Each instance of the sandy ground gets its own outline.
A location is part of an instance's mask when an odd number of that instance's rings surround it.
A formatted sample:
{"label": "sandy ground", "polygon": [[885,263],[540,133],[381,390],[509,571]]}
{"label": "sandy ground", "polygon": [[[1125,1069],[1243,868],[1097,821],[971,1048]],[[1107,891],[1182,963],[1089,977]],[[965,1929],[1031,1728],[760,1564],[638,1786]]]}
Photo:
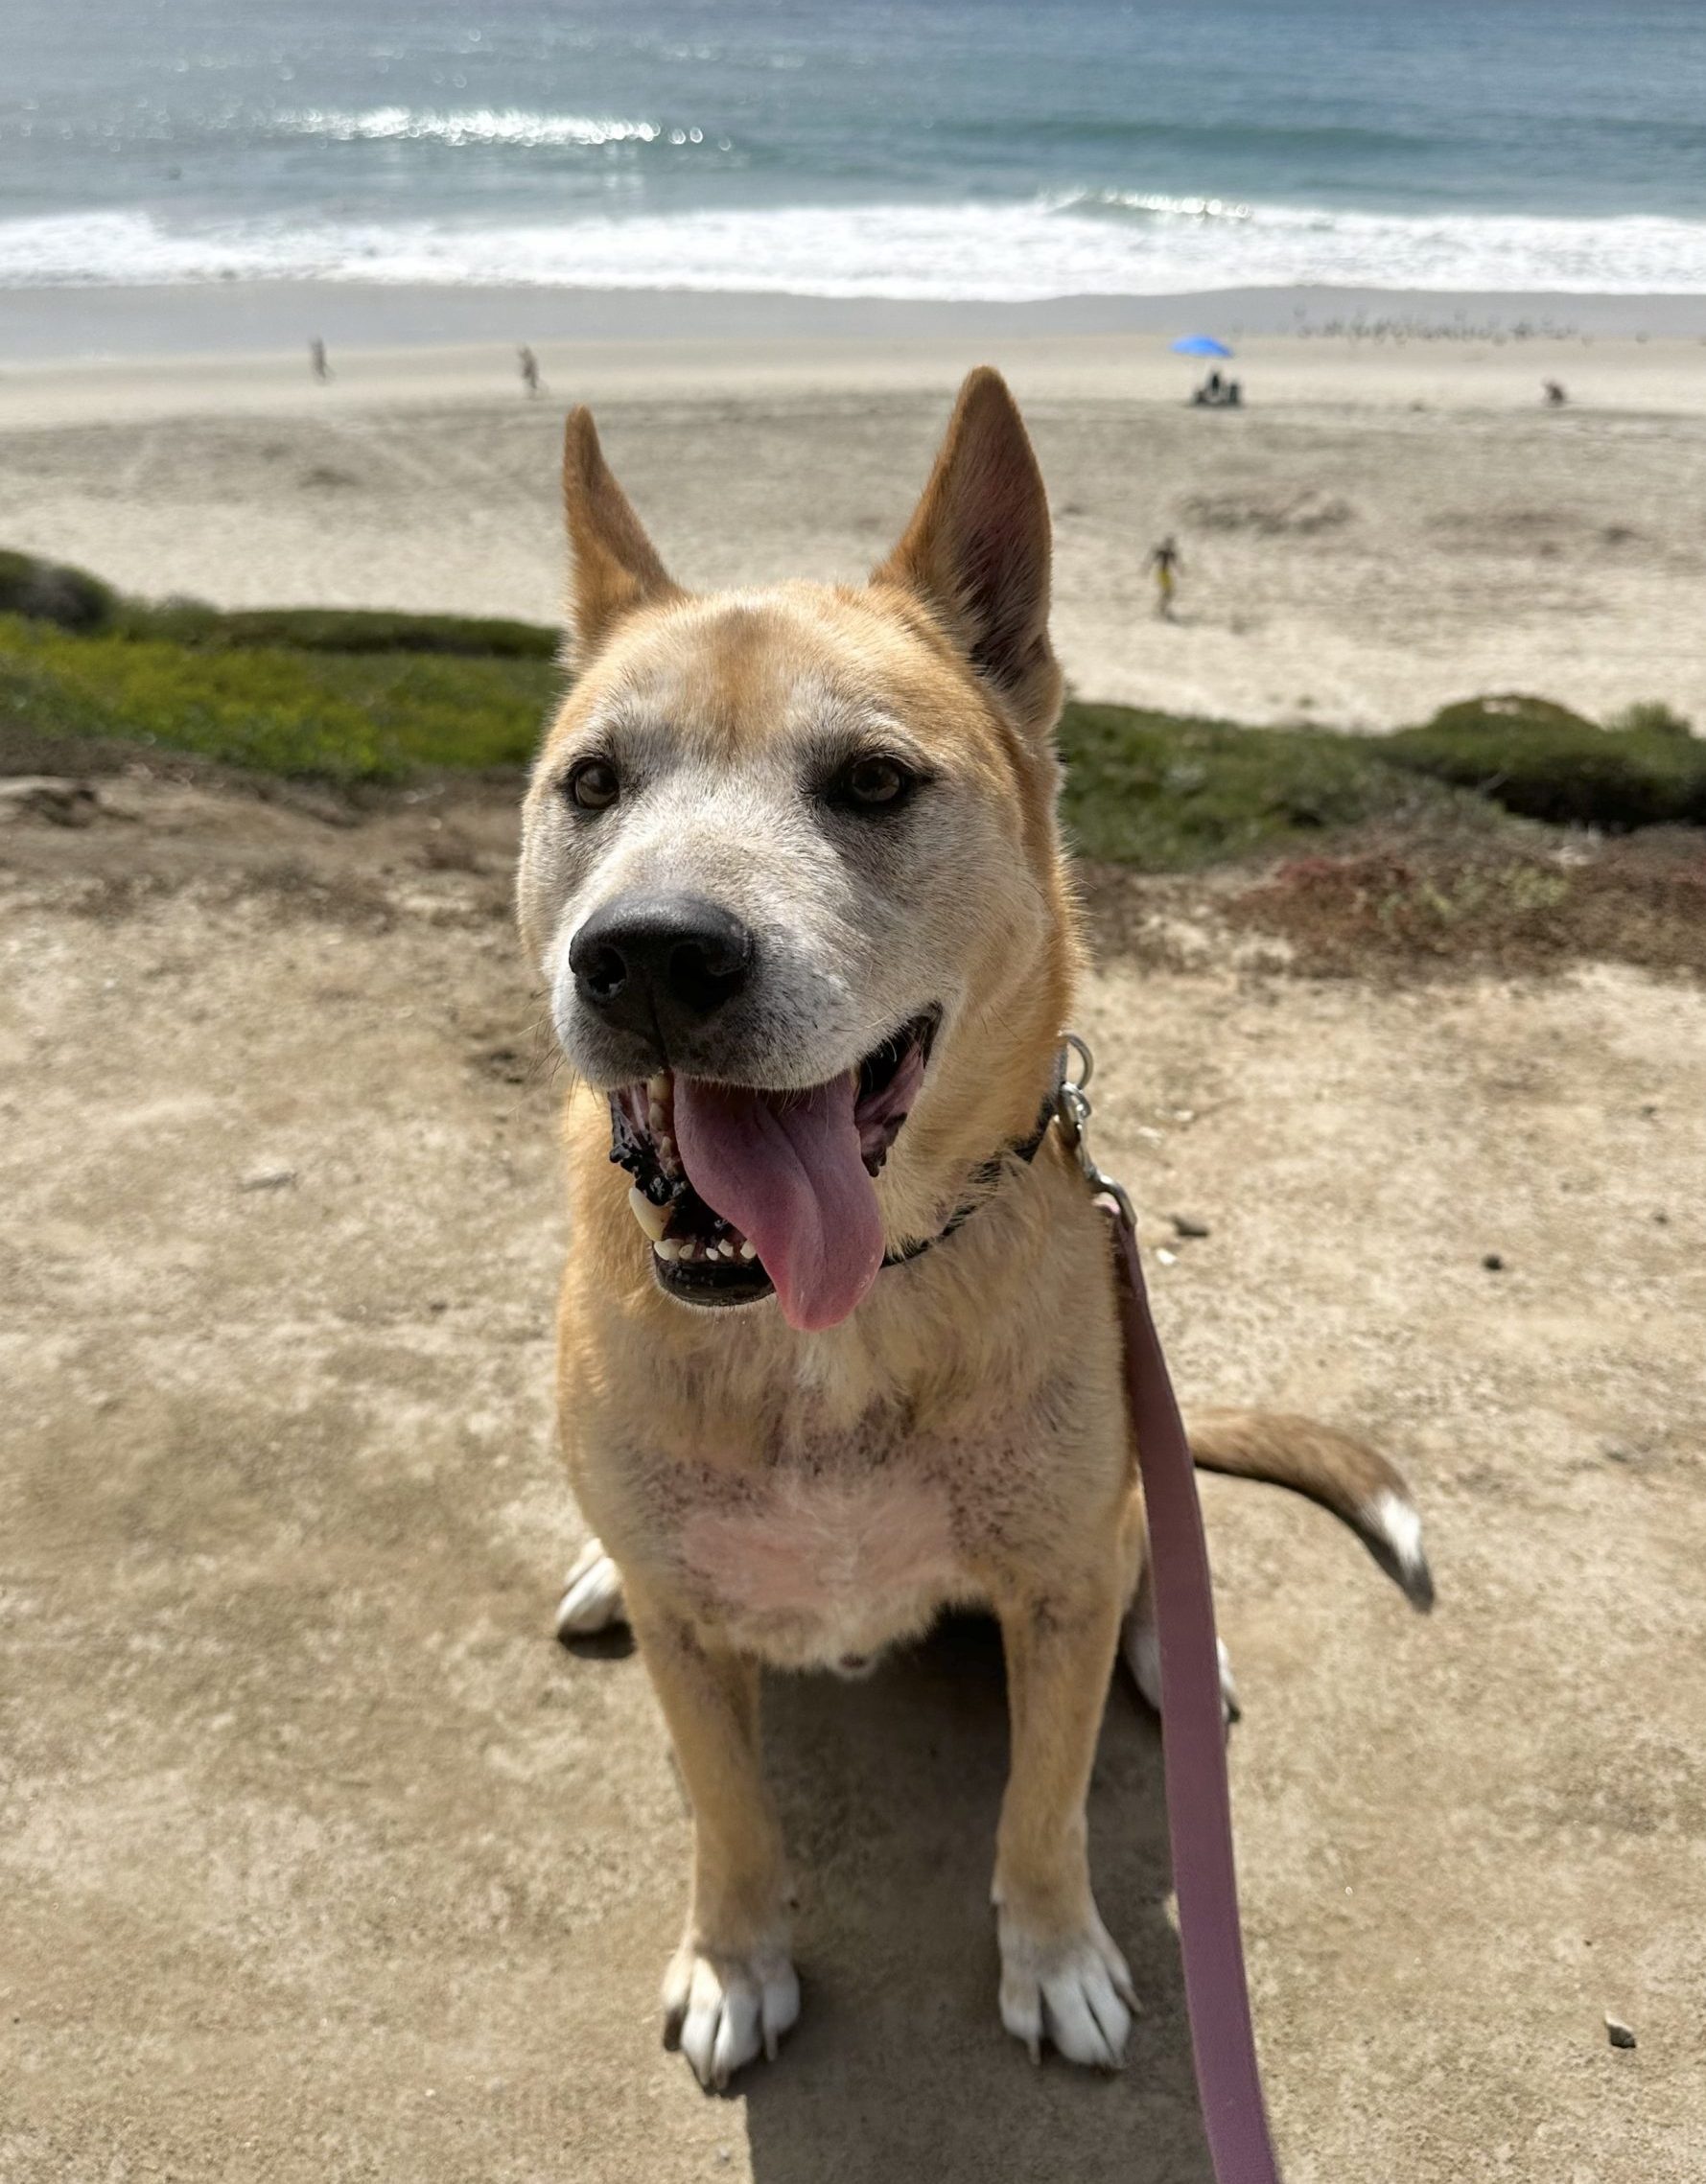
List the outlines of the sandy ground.
{"label": "sandy ground", "polygon": [[[139,2178],[609,2184],[723,2177],[792,2184],[1056,2177],[1205,2184],[1170,1930],[1157,1732],[1123,1687],[1112,1698],[1091,1807],[1098,1891],[1146,2004],[1123,2078],[1033,2069],[997,2027],[987,1877],[1005,1734],[991,1635],[958,1626],[863,1686],[783,1681],[772,1690],[771,1753],[801,1875],[805,2017],[780,2063],[710,2099],[656,2042],[654,1993],[679,1914],[687,1823],[640,1666],[619,1647],[573,1658],[549,1638],[555,1585],[578,1534],[550,1450],[549,1324],[561,1235],[549,1080],[530,1061],[537,1012],[506,927],[507,800],[422,800],[349,826],[244,796],[119,778],[81,829],[26,811],[0,831],[0,2177],[8,2184],[126,2184]],[[1442,1604],[1420,1621],[1325,1517],[1263,1490],[1208,1481],[1210,1530],[1247,1712],[1232,1748],[1254,1993],[1280,2145],[1293,2184],[1650,2183],[1697,2177],[1706,2149],[1698,1937],[1706,1922],[1701,1327],[1706,995],[1593,965],[1552,984],[1309,982],[1255,966],[1209,925],[1189,973],[1107,960],[1082,1011],[1104,1065],[1106,1148],[1147,1211],[1158,1313],[1188,1394],[1297,1405],[1374,1431],[1407,1466],[1426,1513]],[[1210,1233],[1153,1256],[1181,1209]],[[1633,2053],[1607,2044],[1607,2010],[1637,2029]]]}
{"label": "sandy ground", "polygon": [[[1698,337],[1405,340],[1261,334],[1238,341],[1244,412],[1194,411],[1183,399],[1199,371],[1154,332],[1016,332],[1006,323],[963,333],[539,341],[549,397],[521,400],[512,348],[496,343],[335,350],[332,384],[310,384],[303,352],[210,354],[198,360],[16,365],[0,373],[0,543],[72,559],[149,594],[182,591],[230,604],[356,603],[553,617],[561,565],[555,478],[562,407],[574,398],[596,403],[610,453],[681,579],[709,585],[801,574],[858,578],[900,530],[965,368],[988,358],[1005,366],[1025,403],[1051,486],[1059,531],[1058,642],[1083,693],[1240,719],[1392,727],[1467,694],[1530,687],[1596,715],[1655,698],[1706,722],[1706,347]],[[1157,623],[1143,557],[1169,529],[1180,539],[1186,569],[1177,626]],[[1551,413],[1539,404],[1542,378],[1562,379],[1572,406]]]}

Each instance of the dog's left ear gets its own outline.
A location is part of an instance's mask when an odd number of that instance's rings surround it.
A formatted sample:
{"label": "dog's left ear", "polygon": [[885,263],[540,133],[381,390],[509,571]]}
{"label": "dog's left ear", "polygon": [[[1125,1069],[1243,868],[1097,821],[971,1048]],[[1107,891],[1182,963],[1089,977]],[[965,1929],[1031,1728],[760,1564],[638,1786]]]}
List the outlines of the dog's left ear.
{"label": "dog's left ear", "polygon": [[1063,682],[1048,638],[1051,534],[1045,491],[1035,454],[1013,396],[998,372],[980,366],[962,384],[945,440],[926,488],[897,548],[874,573],[874,583],[897,583],[923,601],[970,657],[972,664],[1027,730],[1040,737],[1052,730],[1060,710]]}

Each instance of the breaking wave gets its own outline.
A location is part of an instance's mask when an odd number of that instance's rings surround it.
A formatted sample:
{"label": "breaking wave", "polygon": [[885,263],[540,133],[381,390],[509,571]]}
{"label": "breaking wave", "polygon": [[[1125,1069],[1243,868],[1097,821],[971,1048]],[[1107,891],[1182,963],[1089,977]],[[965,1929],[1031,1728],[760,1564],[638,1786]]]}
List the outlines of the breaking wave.
{"label": "breaking wave", "polygon": [[[1015,301],[1074,295],[1160,294],[1305,284],[1444,291],[1697,292],[1706,288],[1706,221],[1645,215],[1595,219],[1493,215],[1396,215],[1102,191],[1004,202],[740,207],[486,224],[435,219],[301,221],[258,217],[172,225],[141,212],[70,213],[0,222],[0,287],[139,284],[269,278],[410,284],[503,285],[783,292],[833,297]],[[654,124],[487,113],[426,117],[396,108],[397,126],[642,131]],[[393,125],[381,107],[349,119],[375,133]]]}

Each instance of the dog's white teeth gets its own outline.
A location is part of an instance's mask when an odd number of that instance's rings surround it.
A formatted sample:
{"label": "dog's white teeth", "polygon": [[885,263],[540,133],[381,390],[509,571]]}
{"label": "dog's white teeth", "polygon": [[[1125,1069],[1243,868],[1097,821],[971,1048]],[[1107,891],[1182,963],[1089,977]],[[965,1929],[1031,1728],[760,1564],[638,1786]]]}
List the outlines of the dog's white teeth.
{"label": "dog's white teeth", "polygon": [[628,1197],[629,1206],[638,1223],[655,1245],[662,1241],[668,1222],[670,1209],[655,1205],[637,1186],[631,1188]]}
{"label": "dog's white teeth", "polygon": [[648,1127],[655,1137],[660,1137],[665,1131],[669,1118],[664,1105],[655,1100],[648,1106]]}
{"label": "dog's white teeth", "polygon": [[645,1085],[649,1101],[654,1104],[661,1104],[667,1099],[671,1086],[671,1080],[668,1073],[660,1073],[649,1078]]}
{"label": "dog's white teeth", "polygon": [[727,1264],[753,1264],[758,1256],[755,1247],[744,1239],[728,1238],[713,1242],[700,1237],[689,1236],[677,1239],[659,1239],[654,1242],[656,1256],[666,1264],[705,1265]]}
{"label": "dog's white teeth", "polygon": [[676,1149],[674,1140],[667,1130],[659,1130],[655,1141],[657,1152],[661,1161],[667,1166],[673,1166],[676,1161]]}

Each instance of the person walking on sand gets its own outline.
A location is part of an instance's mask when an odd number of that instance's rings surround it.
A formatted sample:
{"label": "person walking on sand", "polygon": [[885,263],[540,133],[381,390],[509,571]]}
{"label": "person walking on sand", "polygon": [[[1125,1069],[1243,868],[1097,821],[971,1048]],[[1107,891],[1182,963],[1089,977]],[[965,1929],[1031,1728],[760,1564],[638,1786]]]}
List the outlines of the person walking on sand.
{"label": "person walking on sand", "polygon": [[1183,574],[1182,561],[1175,536],[1169,533],[1150,553],[1145,567],[1154,570],[1157,586],[1157,614],[1159,618],[1173,620],[1173,606],[1177,578]]}
{"label": "person walking on sand", "polygon": [[310,342],[311,367],[315,380],[321,383],[327,383],[332,376],[328,361],[325,340],[317,336]]}
{"label": "person walking on sand", "polygon": [[542,385],[540,371],[536,357],[529,345],[522,344],[518,351],[521,377],[526,395],[530,398],[535,398],[541,393]]}

